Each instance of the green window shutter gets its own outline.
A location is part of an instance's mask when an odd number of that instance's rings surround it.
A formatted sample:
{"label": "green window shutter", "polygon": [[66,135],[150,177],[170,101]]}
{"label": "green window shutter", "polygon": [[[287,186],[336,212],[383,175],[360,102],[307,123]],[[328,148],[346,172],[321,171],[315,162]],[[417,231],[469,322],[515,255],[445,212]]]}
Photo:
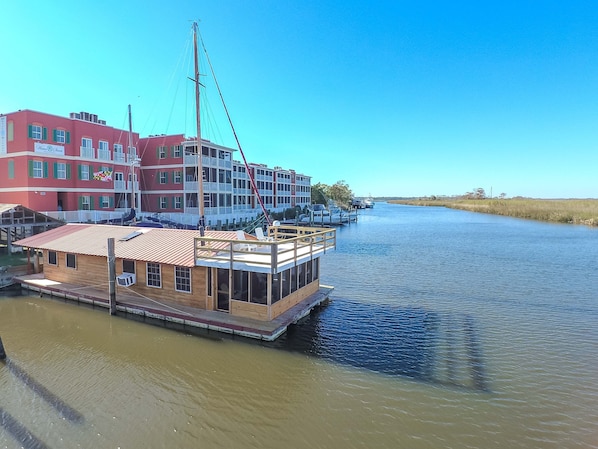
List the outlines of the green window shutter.
{"label": "green window shutter", "polygon": [[67,144],[70,144],[70,132],[67,131],[65,134],[66,134],[66,138],[65,139]]}
{"label": "green window shutter", "polygon": [[14,179],[14,160],[9,160],[8,163],[8,178],[10,179]]}
{"label": "green window shutter", "polygon": [[29,177],[33,178],[33,168],[34,162],[31,160],[29,160],[28,163],[28,173]]}
{"label": "green window shutter", "polygon": [[47,140],[47,128],[44,127],[42,130],[42,140]]}
{"label": "green window shutter", "polygon": [[170,157],[174,157],[174,146],[170,146]]}
{"label": "green window shutter", "polygon": [[45,161],[43,163],[43,176],[44,178],[48,178],[48,163],[49,162]]}
{"label": "green window shutter", "polygon": [[109,198],[109,207],[112,208],[114,207],[114,199],[111,195]]}
{"label": "green window shutter", "polygon": [[57,167],[58,163],[56,162],[54,162],[53,165],[53,176],[55,180],[57,177],[57,173],[58,169]]}
{"label": "green window shutter", "polygon": [[28,126],[28,137],[31,138],[32,138],[32,126],[30,123]]}
{"label": "green window shutter", "polygon": [[57,142],[57,131],[58,130],[54,129],[52,131],[52,138],[53,142]]}
{"label": "green window shutter", "polygon": [[81,180],[82,178],[82,169],[81,165],[77,165],[78,175],[78,179]]}
{"label": "green window shutter", "polygon": [[66,164],[66,179],[71,179],[71,164]]}
{"label": "green window shutter", "polygon": [[83,206],[83,198],[81,195],[78,199],[78,209],[81,210],[82,210]]}
{"label": "green window shutter", "polygon": [[95,198],[92,196],[90,196],[90,210],[95,210],[94,206],[94,202]]}

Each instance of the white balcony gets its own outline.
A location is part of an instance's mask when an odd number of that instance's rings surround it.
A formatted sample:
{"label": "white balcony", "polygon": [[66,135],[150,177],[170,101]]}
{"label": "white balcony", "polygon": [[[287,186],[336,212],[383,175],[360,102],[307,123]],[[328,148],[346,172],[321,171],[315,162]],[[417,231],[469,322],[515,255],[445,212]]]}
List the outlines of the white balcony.
{"label": "white balcony", "polygon": [[98,152],[98,158],[99,160],[110,161],[111,159],[110,150],[106,149],[99,149]]}
{"label": "white balcony", "polygon": [[126,190],[126,186],[125,181],[120,180],[115,180],[114,183],[114,188],[115,192],[125,192]]}
{"label": "white balcony", "polygon": [[184,190],[188,192],[197,192],[199,187],[197,181],[186,181],[184,185]]}
{"label": "white balcony", "polygon": [[95,149],[91,147],[82,147],[84,146],[80,147],[80,156],[81,158],[90,159],[94,159]]}
{"label": "white balcony", "polygon": [[137,181],[136,180],[133,184],[131,181],[127,181],[127,191],[132,191],[132,188],[133,186],[135,191],[139,191],[139,182]]}

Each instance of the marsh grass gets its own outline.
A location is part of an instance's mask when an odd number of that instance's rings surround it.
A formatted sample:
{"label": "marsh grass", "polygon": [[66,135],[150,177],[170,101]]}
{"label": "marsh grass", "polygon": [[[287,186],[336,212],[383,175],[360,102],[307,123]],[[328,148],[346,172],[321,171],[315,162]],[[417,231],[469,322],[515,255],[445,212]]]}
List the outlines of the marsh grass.
{"label": "marsh grass", "polygon": [[390,203],[424,206],[437,206],[483,213],[508,216],[520,218],[559,223],[580,224],[591,226],[598,226],[598,199],[559,199],[551,200],[522,198],[504,199],[463,199],[452,198],[448,199],[391,200]]}

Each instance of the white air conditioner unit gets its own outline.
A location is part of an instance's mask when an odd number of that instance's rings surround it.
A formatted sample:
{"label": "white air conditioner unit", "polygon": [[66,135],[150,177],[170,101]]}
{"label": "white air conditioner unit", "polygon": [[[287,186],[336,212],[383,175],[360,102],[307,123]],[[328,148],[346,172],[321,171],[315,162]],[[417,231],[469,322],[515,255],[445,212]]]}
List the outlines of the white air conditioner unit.
{"label": "white air conditioner unit", "polygon": [[116,277],[117,283],[120,286],[124,287],[128,287],[136,283],[136,275],[133,273],[124,273]]}

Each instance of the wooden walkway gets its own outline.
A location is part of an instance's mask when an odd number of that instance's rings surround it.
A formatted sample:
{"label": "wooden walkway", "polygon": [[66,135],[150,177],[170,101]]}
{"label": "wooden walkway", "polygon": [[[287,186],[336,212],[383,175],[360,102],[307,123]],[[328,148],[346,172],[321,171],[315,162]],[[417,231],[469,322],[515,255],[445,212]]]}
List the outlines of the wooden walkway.
{"label": "wooden walkway", "polygon": [[[256,339],[272,341],[285,333],[289,325],[294,324],[302,318],[310,314],[311,310],[328,300],[333,287],[327,286],[320,286],[320,290],[273,320],[269,321],[262,321],[244,317],[233,316],[225,312],[204,310],[177,304],[163,300],[157,301],[131,293],[127,294],[117,293],[117,315],[150,321],[163,321],[166,325],[170,324],[181,330],[197,328]],[[109,297],[108,290],[103,288],[57,282],[45,279],[44,274],[37,274],[16,276],[15,281],[20,283],[23,288],[52,296],[109,309]]]}

